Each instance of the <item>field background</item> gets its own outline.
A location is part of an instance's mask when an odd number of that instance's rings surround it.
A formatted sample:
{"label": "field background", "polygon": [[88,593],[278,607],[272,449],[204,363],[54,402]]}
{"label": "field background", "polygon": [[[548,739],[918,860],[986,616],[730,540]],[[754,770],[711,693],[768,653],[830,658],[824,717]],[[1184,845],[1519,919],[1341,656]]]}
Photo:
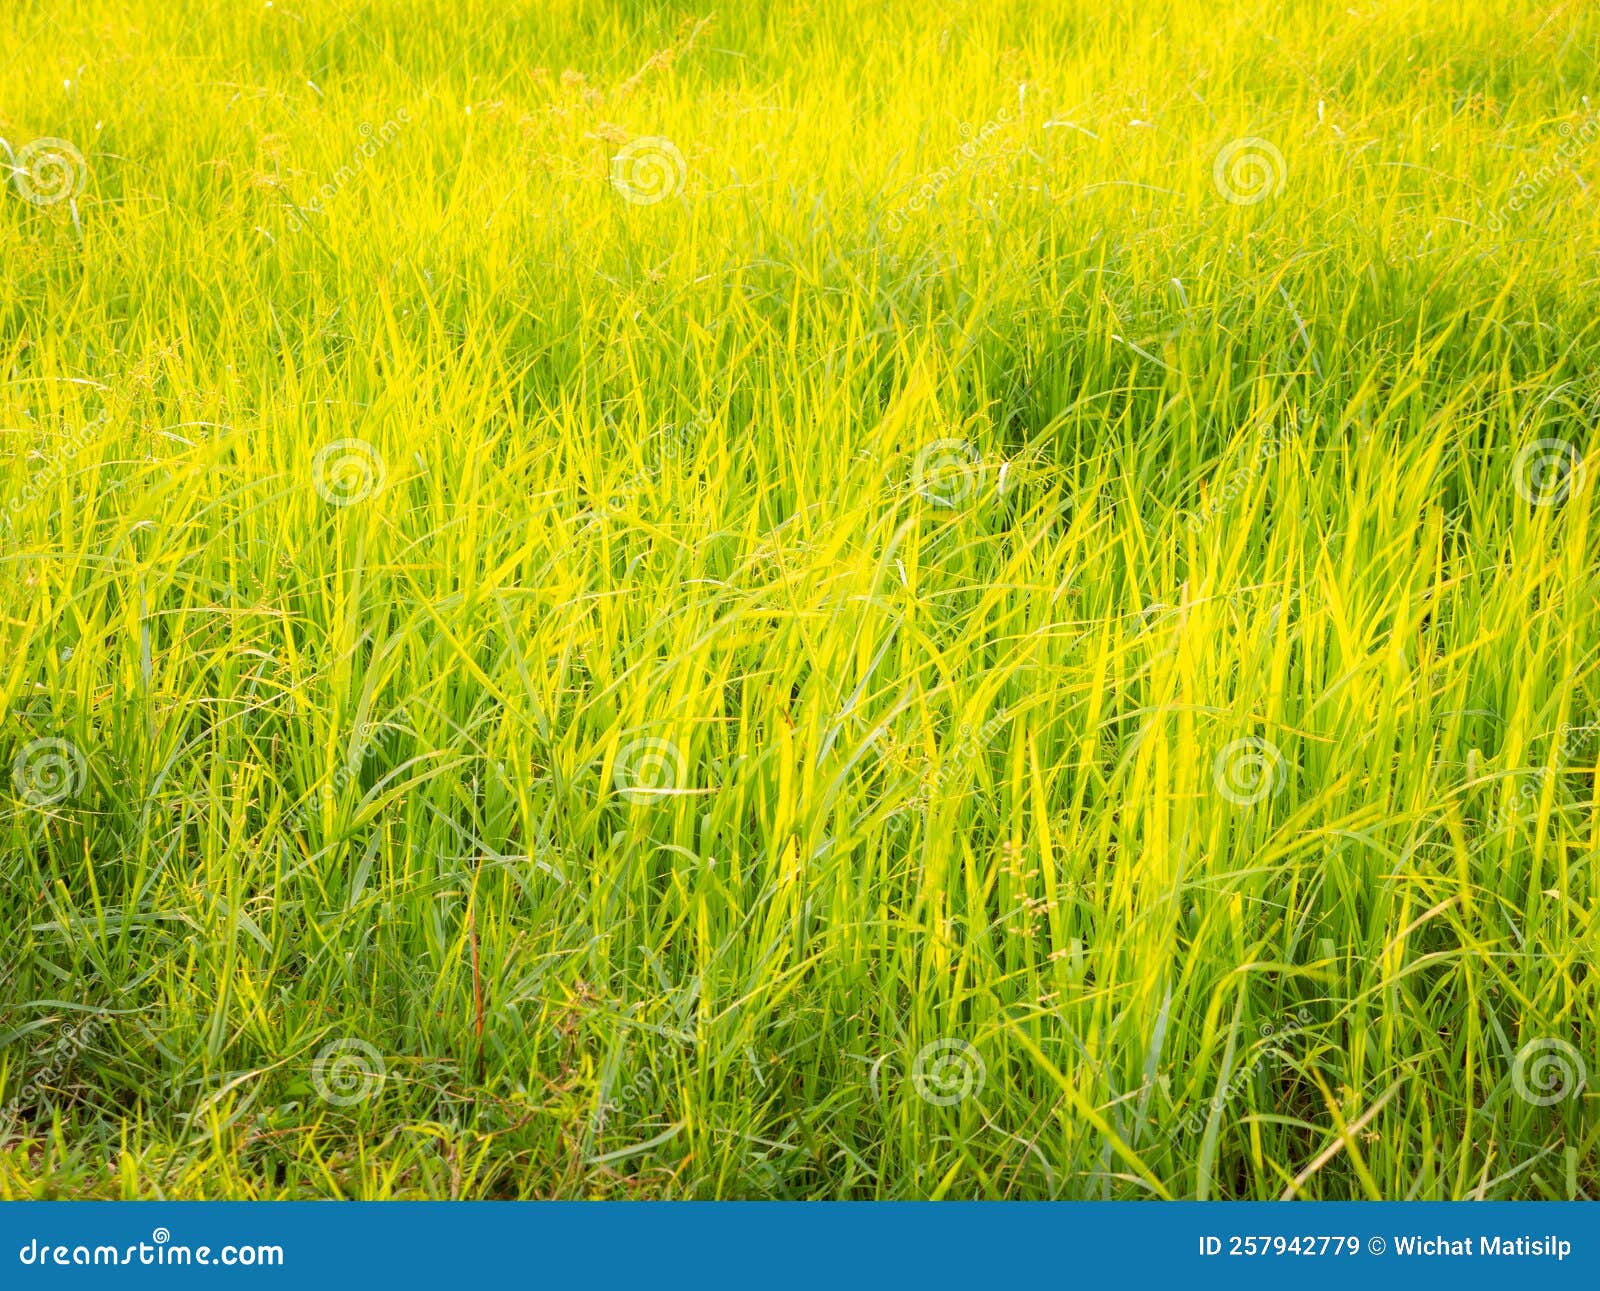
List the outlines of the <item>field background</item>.
{"label": "field background", "polygon": [[0,15],[0,163],[39,137],[68,141],[84,162],[0,190],[0,807],[0,1197],[1600,1197],[1600,1004],[1594,822],[1600,619],[1595,520],[1600,13],[1578,3],[779,3],[675,8],[589,2],[11,0]]}

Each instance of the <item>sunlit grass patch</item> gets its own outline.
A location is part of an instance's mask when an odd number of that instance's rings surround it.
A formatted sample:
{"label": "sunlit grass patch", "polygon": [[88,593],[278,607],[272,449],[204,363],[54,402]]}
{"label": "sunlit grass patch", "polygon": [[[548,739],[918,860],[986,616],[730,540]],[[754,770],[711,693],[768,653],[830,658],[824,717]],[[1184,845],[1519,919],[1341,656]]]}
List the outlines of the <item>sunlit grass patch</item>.
{"label": "sunlit grass patch", "polygon": [[599,4],[156,5],[15,5],[2,16],[0,576],[0,1196],[371,1197],[1593,1197],[1599,1142],[1595,909],[1597,344],[1593,308],[1593,16],[1529,5],[1224,8],[822,2],[708,11]]}

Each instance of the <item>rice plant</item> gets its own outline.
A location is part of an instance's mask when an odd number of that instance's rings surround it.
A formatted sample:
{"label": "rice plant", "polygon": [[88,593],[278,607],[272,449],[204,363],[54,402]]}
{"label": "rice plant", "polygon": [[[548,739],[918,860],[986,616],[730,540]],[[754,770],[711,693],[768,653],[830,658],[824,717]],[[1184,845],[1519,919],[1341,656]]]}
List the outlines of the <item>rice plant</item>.
{"label": "rice plant", "polygon": [[1600,977],[1594,817],[1600,720],[1597,538],[1597,12],[1548,0],[1103,5],[1080,0],[785,0],[765,6],[502,0],[13,1],[0,12],[0,797],[0,1198],[1592,1198],[1600,1194]]}

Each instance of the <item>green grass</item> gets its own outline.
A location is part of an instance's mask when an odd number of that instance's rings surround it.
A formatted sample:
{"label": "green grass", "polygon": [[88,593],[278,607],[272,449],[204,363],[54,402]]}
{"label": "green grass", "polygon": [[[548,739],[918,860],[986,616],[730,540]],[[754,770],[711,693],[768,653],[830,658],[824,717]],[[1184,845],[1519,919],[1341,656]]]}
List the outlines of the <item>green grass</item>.
{"label": "green grass", "polygon": [[[0,771],[0,1197],[1551,1197],[1600,1196],[1600,1004],[1594,814],[1600,692],[1594,473],[1600,468],[1595,10],[1551,3],[1151,4],[834,0],[680,10],[611,3],[14,1],[0,13],[0,131],[22,174],[0,196]],[[68,140],[83,170],[49,169],[34,138]]]}

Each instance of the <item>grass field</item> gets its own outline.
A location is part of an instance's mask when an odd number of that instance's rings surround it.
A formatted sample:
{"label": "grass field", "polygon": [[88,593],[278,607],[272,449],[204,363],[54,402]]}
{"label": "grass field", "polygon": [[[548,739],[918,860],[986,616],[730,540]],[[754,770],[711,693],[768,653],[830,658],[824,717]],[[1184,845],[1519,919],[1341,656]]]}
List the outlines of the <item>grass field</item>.
{"label": "grass field", "polygon": [[0,1197],[1600,1198],[1600,934],[1594,817],[1600,714],[1596,469],[1600,464],[1600,10],[1555,0],[1245,4],[818,0],[681,9],[583,0],[12,1],[0,17],[0,680]]}

